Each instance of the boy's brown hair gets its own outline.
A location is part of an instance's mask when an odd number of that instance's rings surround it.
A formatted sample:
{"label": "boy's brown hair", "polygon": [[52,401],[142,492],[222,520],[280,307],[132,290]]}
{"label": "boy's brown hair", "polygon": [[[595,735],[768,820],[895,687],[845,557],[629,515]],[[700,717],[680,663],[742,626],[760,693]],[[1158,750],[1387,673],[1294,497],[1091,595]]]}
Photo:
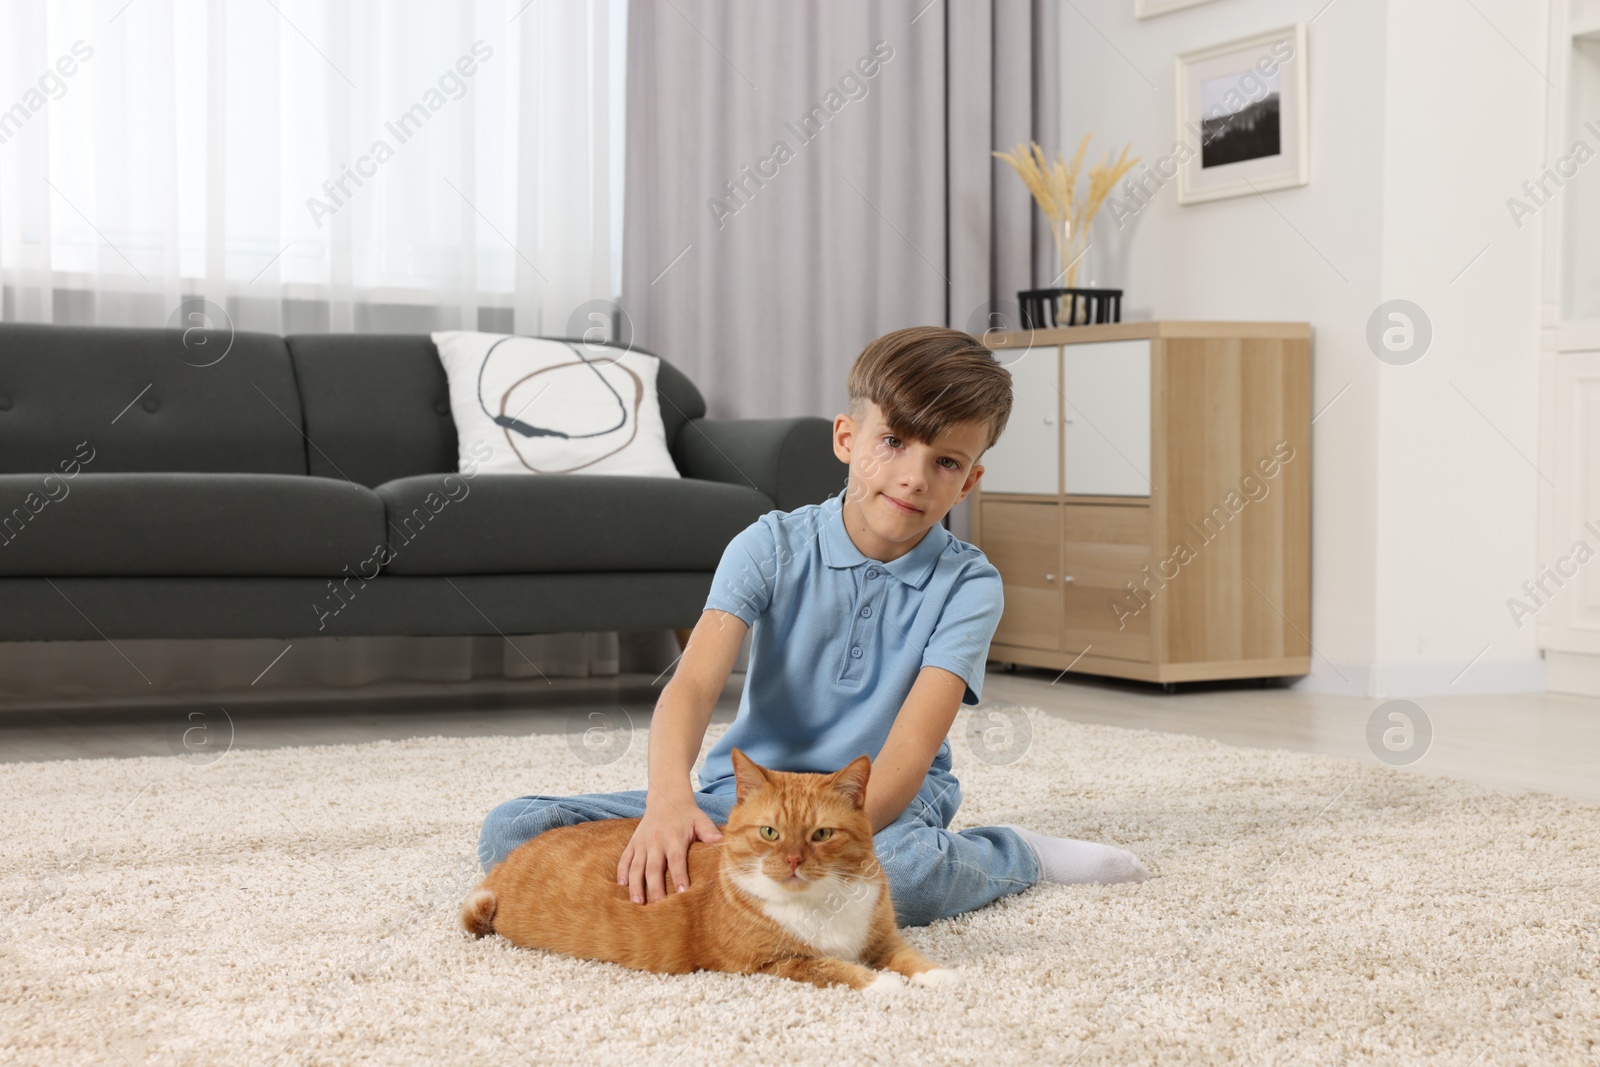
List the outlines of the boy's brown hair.
{"label": "boy's brown hair", "polygon": [[961,331],[944,327],[922,326],[892,331],[869,343],[853,364],[847,380],[851,417],[858,422],[865,416],[868,401],[878,405],[891,432],[906,440],[929,444],[957,422],[987,421],[991,429],[985,451],[998,440],[1007,423],[1012,406],[1012,377],[979,340]]}

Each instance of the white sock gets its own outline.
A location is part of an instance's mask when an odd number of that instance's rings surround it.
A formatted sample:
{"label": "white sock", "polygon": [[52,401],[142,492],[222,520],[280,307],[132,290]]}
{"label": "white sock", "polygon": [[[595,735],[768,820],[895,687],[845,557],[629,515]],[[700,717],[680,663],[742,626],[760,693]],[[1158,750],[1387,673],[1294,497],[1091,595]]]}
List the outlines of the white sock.
{"label": "white sock", "polygon": [[1148,878],[1148,871],[1133,853],[1108,844],[1042,835],[1015,824],[998,824],[1016,832],[1033,850],[1039,861],[1041,881],[1060,884],[1140,882]]}

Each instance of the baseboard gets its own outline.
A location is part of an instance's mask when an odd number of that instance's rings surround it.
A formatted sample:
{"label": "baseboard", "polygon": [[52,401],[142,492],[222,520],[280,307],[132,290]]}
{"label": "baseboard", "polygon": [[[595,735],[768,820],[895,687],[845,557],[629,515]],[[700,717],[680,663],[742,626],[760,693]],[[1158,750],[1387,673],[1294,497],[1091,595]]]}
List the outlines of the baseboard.
{"label": "baseboard", "polygon": [[[1339,693],[1373,699],[1479,693],[1510,693],[1541,692],[1558,688],[1548,676],[1545,658],[1494,659],[1484,658],[1469,663],[1460,661],[1401,663],[1333,663],[1320,657],[1313,657],[1312,673],[1296,681],[1291,687],[1313,692]],[[1595,693],[1600,694],[1600,657],[1586,657],[1594,661],[1592,676]]]}
{"label": "baseboard", "polygon": [[1548,687],[1550,691],[1600,697],[1600,655],[1546,649],[1544,653],[1548,677]]}

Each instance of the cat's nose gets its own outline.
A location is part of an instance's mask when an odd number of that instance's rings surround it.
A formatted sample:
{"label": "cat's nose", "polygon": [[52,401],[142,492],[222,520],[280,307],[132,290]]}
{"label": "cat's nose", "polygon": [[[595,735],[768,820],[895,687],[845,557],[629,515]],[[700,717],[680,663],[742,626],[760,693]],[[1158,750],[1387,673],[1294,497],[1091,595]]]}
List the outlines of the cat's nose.
{"label": "cat's nose", "polygon": [[801,861],[801,857],[797,855],[791,855],[786,857],[791,869],[792,873],[797,870],[798,865]]}

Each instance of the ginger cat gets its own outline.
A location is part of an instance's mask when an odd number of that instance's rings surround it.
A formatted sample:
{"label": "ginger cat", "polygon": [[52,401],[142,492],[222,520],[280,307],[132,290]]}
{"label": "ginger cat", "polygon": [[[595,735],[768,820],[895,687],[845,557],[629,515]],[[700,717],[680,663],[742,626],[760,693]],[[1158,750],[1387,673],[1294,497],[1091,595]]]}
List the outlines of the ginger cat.
{"label": "ginger cat", "polygon": [[548,830],[519,846],[487,876],[462,906],[461,923],[474,937],[496,932],[517,944],[662,973],[680,974],[700,970],[773,974],[823,987],[839,984],[876,994],[905,988],[903,976],[919,986],[959,985],[959,972],[936,966],[904,941],[897,929],[887,879],[872,850],[872,827],[863,807],[871,760],[865,754],[837,773],[821,774],[767,770],[733,748],[737,796],[719,843],[691,842],[687,854],[689,889],[649,904],[632,903],[629,888],[616,882],[617,864],[640,818],[593,820]]}

